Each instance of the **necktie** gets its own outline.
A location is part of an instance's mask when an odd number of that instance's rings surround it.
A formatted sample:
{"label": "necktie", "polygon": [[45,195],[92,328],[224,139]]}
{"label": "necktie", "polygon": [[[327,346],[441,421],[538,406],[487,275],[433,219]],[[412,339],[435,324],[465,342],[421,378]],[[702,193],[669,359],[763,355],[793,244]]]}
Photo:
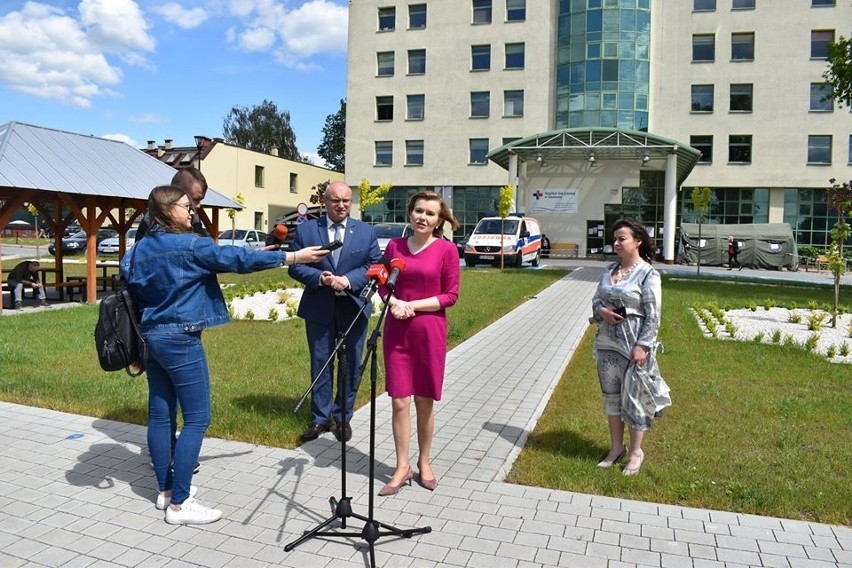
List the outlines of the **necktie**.
{"label": "necktie", "polygon": [[[340,223],[335,223],[331,226],[334,230],[334,240],[341,240],[343,228],[343,225]],[[339,260],[341,248],[332,251],[332,261],[335,267],[337,266]]]}

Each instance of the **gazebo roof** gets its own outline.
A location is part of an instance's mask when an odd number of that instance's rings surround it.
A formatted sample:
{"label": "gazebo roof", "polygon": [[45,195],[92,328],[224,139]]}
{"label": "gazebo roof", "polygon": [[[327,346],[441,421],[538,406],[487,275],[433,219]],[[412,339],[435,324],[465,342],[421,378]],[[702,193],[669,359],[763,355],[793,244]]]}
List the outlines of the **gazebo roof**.
{"label": "gazebo roof", "polygon": [[613,128],[569,128],[544,132],[528,136],[511,142],[489,152],[488,158],[508,170],[509,155],[516,154],[523,161],[533,161],[540,157],[549,161],[584,161],[594,154],[595,160],[635,160],[640,163],[646,155],[649,160],[664,158],[673,153],[677,155],[677,184],[681,185],[697,163],[701,155],[700,151],[682,142],[643,132]]}
{"label": "gazebo roof", "polygon": [[[144,152],[121,142],[12,121],[0,126],[0,199],[9,196],[10,192],[20,190],[32,190],[113,198],[146,200],[153,187],[169,183],[176,170]],[[205,207],[242,209],[241,205],[210,188],[203,202]]]}

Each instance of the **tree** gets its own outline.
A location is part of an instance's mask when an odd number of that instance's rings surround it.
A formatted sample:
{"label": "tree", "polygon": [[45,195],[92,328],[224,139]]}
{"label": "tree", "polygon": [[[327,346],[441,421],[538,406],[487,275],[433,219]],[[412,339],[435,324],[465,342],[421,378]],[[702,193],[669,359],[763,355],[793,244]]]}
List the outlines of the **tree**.
{"label": "tree", "polygon": [[837,213],[838,221],[830,231],[832,242],[827,254],[829,267],[834,277],[834,304],[832,322],[832,327],[836,328],[839,305],[840,281],[846,270],[846,259],[843,252],[844,243],[850,237],[850,226],[846,221],[846,215],[852,215],[852,180],[841,184],[837,183],[835,178],[828,180],[832,185],[827,189],[828,195],[828,206]]}
{"label": "tree", "polygon": [[847,40],[841,35],[838,41],[829,43],[827,60],[828,68],[823,74],[831,90],[830,97],[840,105],[852,108],[852,35]]}
{"label": "tree", "polygon": [[318,216],[322,217],[323,211],[324,195],[327,189],[331,182],[330,180],[326,180],[326,181],[318,183],[316,186],[312,186],[311,190],[312,190],[309,200],[312,204],[319,204],[319,214]]}
{"label": "tree", "polygon": [[288,111],[279,111],[275,103],[265,100],[259,105],[251,107],[234,106],[224,120],[223,125],[223,136],[227,142],[248,149],[268,153],[275,147],[278,149],[278,155],[288,159],[300,161],[301,156],[296,145],[296,137],[290,123],[290,115]]}
{"label": "tree", "polygon": [[[237,210],[233,208],[227,208],[226,212],[231,221],[231,244],[234,245],[235,231],[235,218]],[[233,200],[240,205],[244,205],[246,200],[242,193],[238,193]]]}
{"label": "tree", "polygon": [[510,183],[509,185],[501,187],[499,191],[499,197],[497,209],[501,220],[500,260],[501,270],[504,268],[504,245],[503,241],[504,229],[504,222],[506,218],[511,210],[514,198],[514,187]]}
{"label": "tree", "polygon": [[700,275],[702,240],[702,224],[708,212],[712,197],[712,193],[709,187],[702,188],[696,187],[692,191],[692,199],[699,226],[698,237],[697,266],[697,275]]}
{"label": "tree", "polygon": [[328,167],[336,171],[343,172],[345,169],[345,137],[346,115],[346,100],[341,98],[339,110],[335,113],[327,116],[323,130],[323,138],[318,148],[318,153],[325,161]]}
{"label": "tree", "polygon": [[386,183],[376,187],[372,187],[366,178],[363,177],[358,188],[359,192],[359,201],[363,219],[363,212],[369,207],[381,203],[386,195],[392,187],[391,183]]}

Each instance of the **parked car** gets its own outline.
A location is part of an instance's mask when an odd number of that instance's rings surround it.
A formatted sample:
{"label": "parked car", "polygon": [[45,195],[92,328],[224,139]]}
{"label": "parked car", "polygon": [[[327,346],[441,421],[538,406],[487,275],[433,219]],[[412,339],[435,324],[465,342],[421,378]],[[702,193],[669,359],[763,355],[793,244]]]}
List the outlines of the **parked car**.
{"label": "parked car", "polygon": [[[85,231],[80,231],[68,237],[62,239],[61,251],[65,255],[79,253],[85,251],[88,237]],[[99,229],[96,236],[96,243],[100,243],[105,240],[110,238],[117,237],[118,233],[112,229]],[[48,248],[48,252],[52,255],[56,255],[55,242],[52,242]]]}
{"label": "parked car", "polygon": [[[100,242],[97,247],[98,253],[107,254],[118,254],[119,252],[120,239],[117,235],[116,237],[108,238]],[[128,230],[125,241],[126,245],[124,250],[129,251],[135,243],[136,228],[132,228]]]}
{"label": "parked car", "polygon": [[410,236],[412,232],[410,225],[407,223],[379,223],[374,226],[379,246],[382,252],[384,252],[390,239]]}
{"label": "parked car", "polygon": [[237,229],[233,231],[229,230],[223,231],[219,234],[219,245],[230,245],[254,248],[260,248],[265,246],[266,237],[266,233],[260,230],[250,229]]}

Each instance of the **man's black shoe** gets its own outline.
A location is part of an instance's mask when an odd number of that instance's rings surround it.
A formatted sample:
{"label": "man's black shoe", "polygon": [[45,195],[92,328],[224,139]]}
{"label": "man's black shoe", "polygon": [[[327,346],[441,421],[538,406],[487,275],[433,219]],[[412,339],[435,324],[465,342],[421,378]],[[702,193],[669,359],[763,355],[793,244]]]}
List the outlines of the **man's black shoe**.
{"label": "man's black shoe", "polygon": [[324,433],[329,431],[329,426],[325,424],[314,423],[302,434],[301,439],[302,442],[306,442],[314,440],[318,438],[320,434]]}
{"label": "man's black shoe", "polygon": [[352,431],[351,426],[347,423],[343,423],[337,422],[335,426],[334,433],[335,438],[339,441],[345,436],[345,441],[350,441],[352,437]]}

